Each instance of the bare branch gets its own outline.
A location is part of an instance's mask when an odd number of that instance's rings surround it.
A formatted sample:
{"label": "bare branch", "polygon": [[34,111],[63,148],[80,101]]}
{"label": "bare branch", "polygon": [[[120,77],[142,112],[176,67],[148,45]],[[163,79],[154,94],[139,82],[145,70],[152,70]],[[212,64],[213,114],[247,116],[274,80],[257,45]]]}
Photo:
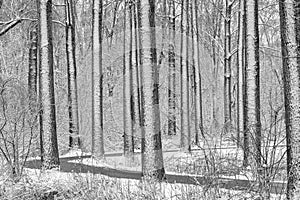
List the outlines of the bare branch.
{"label": "bare branch", "polygon": [[6,33],[11,29],[21,22],[23,20],[19,18],[15,20],[7,25],[5,28],[0,31],[0,36],[4,35]]}

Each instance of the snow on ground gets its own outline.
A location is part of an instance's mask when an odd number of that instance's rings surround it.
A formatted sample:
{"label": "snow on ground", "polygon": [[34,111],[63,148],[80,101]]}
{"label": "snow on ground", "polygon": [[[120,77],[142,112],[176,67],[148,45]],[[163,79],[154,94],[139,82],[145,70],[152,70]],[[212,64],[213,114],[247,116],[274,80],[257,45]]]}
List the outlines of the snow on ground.
{"label": "snow on ground", "polygon": [[84,152],[80,149],[71,149],[71,150],[66,153],[67,154],[61,155],[60,154],[60,158],[64,158],[77,157],[91,155],[90,153],[86,153]]}
{"label": "snow on ground", "polygon": [[[98,180],[105,180],[106,183],[113,182],[118,190],[114,192],[125,192],[140,194],[151,194],[155,195],[155,199],[161,199],[176,200],[180,199],[193,198],[201,200],[202,198],[206,200],[209,199],[228,200],[253,199],[258,195],[248,191],[240,191],[216,188],[209,188],[201,186],[183,184],[175,183],[177,184],[147,182],[143,183],[138,180],[134,180],[119,178],[113,178],[98,174],[96,175],[89,173],[68,173],[56,171],[51,171],[41,172],[40,170],[32,169],[26,169],[26,173],[34,182],[51,188],[52,185],[56,184],[65,185],[69,187],[75,184],[80,180],[84,181],[88,184],[93,184],[93,181]],[[271,200],[279,200],[284,199],[282,195],[277,195],[271,194]]]}

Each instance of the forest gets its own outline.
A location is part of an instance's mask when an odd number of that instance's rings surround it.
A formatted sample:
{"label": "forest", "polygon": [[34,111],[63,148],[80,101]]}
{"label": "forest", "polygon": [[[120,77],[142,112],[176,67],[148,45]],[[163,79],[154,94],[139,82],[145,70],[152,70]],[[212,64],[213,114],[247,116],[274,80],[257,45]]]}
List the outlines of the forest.
{"label": "forest", "polygon": [[17,199],[25,200],[44,199],[98,199],[201,200],[230,199],[277,200],[281,199],[300,200],[300,96],[300,2],[295,0],[93,0],[0,0],[0,199],[6,200]]}

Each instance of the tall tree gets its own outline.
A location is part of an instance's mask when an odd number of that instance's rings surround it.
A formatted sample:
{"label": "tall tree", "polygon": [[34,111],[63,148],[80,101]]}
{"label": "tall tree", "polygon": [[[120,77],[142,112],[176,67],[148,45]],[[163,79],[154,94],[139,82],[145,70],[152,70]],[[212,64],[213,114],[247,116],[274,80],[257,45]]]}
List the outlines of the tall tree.
{"label": "tall tree", "polygon": [[138,10],[139,28],[141,56],[140,56],[142,65],[140,70],[141,82],[142,122],[142,140],[145,140],[142,143],[142,172],[144,176],[160,180],[165,177],[165,172],[163,162],[161,137],[160,122],[159,95],[158,92],[159,82],[159,78],[157,58],[156,47],[155,14],[155,0],[138,0]]}
{"label": "tall tree", "polygon": [[299,199],[299,193],[300,161],[299,147],[300,137],[299,138],[300,127],[300,67],[299,51],[300,39],[297,34],[299,31],[299,4],[293,0],[279,0],[280,21],[281,39],[283,73],[284,95],[285,114],[286,132],[287,161],[287,200],[294,200]]}
{"label": "tall tree", "polygon": [[199,97],[199,92],[198,88],[199,78],[198,68],[196,68],[196,59],[195,54],[196,56],[196,50],[195,45],[197,41],[195,40],[196,38],[194,33],[194,29],[196,20],[193,19],[197,17],[195,14],[195,8],[194,1],[191,0],[190,5],[190,10],[191,20],[190,18],[191,26],[191,66],[192,72],[191,76],[192,78],[192,82],[191,84],[193,89],[192,93],[194,106],[194,115],[195,135],[195,143],[198,144],[199,140],[199,102],[200,104]]}
{"label": "tall tree", "polygon": [[175,20],[176,13],[175,2],[174,0],[169,0],[169,8],[170,12],[169,23],[170,24],[169,31],[169,42],[168,57],[168,61],[169,65],[168,72],[169,76],[168,77],[168,135],[171,135],[176,134],[176,83],[176,73],[175,69],[176,65],[175,60],[175,30],[176,27]]}
{"label": "tall tree", "polygon": [[136,84],[137,102],[138,117],[139,121],[139,125],[141,128],[141,107],[140,82],[139,72],[140,70],[139,50],[139,40],[138,29],[138,25],[137,4],[138,3],[137,0],[135,0],[133,6],[134,6],[133,10],[134,28],[134,32],[135,50],[135,54],[136,78]]}
{"label": "tall tree", "polygon": [[224,121],[226,129],[230,126],[232,116],[231,115],[231,14],[233,2],[234,1],[226,0],[225,1],[225,16],[224,25],[225,23],[224,32],[225,36],[224,45],[224,92]]}
{"label": "tall tree", "polygon": [[[37,85],[38,77],[38,34],[37,25],[35,22],[34,24],[31,31],[30,32],[30,41],[29,56],[29,60],[28,81],[28,87],[29,101],[29,105],[30,113],[34,119],[32,122],[33,123],[35,128],[37,128],[37,119],[36,115],[38,114],[38,109],[37,105],[38,101],[38,87],[37,89],[38,83]],[[37,151],[43,149],[42,144],[41,142],[37,140],[35,145],[34,147]]]}
{"label": "tall tree", "polygon": [[255,160],[257,168],[261,168],[261,131],[260,108],[260,84],[259,51],[259,40],[258,17],[258,0],[249,0],[245,1],[246,7],[246,16],[247,24],[246,50],[246,75],[246,91],[245,114],[244,112],[245,118],[246,130],[249,134],[253,134],[254,138],[255,156]]}
{"label": "tall tree", "polygon": [[69,148],[80,148],[79,129],[79,122],[78,117],[79,119],[78,107],[77,78],[76,55],[75,29],[75,5],[73,1],[69,0],[65,0],[65,4],[66,26],[66,50],[67,64],[68,86],[68,102],[69,124]]}
{"label": "tall tree", "polygon": [[248,166],[249,164],[250,146],[249,142],[250,136],[249,130],[248,132],[247,129],[248,124],[246,119],[247,117],[245,113],[248,108],[246,105],[246,99],[247,101],[246,92],[246,68],[248,60],[246,58],[246,43],[247,27],[246,29],[247,24],[246,5],[247,7],[245,0],[243,0],[243,13],[242,24],[243,28],[242,35],[242,39],[243,47],[242,45],[243,57],[243,69],[242,67],[243,73],[243,90],[242,94],[243,108],[243,116],[242,114],[243,123],[243,166]]}
{"label": "tall tree", "polygon": [[237,77],[237,101],[236,99],[237,105],[237,145],[240,146],[240,136],[242,132],[243,134],[243,94],[244,72],[243,68],[244,66],[244,50],[243,52],[244,44],[244,40],[243,29],[244,31],[243,22],[243,18],[244,14],[243,5],[244,0],[239,0],[238,22],[238,29],[237,48],[238,48],[237,53],[236,65]]}
{"label": "tall tree", "polygon": [[40,61],[40,65],[39,76],[40,80],[39,91],[39,96],[41,109],[40,118],[40,133],[42,136],[43,141],[42,164],[42,168],[46,169],[50,169],[55,168],[59,166],[59,157],[57,140],[56,119],[55,102],[54,81],[53,58],[52,31],[52,0],[37,0],[38,5],[39,15],[39,25]]}
{"label": "tall tree", "polygon": [[[197,66],[195,67],[196,73],[195,78],[197,91],[196,92],[197,102],[199,106],[198,105],[199,113],[199,125],[202,137],[204,138],[203,121],[203,110],[202,103],[203,105],[202,92],[202,79],[201,74],[200,55],[200,38],[199,21],[199,14],[198,10],[199,8],[198,1],[196,0],[194,1],[195,7],[195,17],[196,37],[196,64]],[[199,134],[197,134],[195,140],[197,145],[199,141]],[[204,3],[202,2],[201,2],[202,4]]]}
{"label": "tall tree", "polygon": [[103,0],[93,0],[93,17],[92,30],[93,28],[92,35],[92,153],[94,157],[100,159],[104,157],[104,147],[103,124],[103,84],[102,61],[102,27],[103,5]]}
{"label": "tall tree", "polygon": [[[133,39],[132,34],[132,23],[133,22],[129,22],[130,27],[129,34],[130,32],[129,41],[129,52],[127,52],[126,44],[127,30],[127,25],[126,27],[127,19],[127,12],[128,10],[128,15],[129,21],[132,20],[131,19],[130,15],[132,14],[131,6],[131,2],[127,0],[125,0],[124,15],[124,25],[123,30],[124,28],[123,37],[123,111],[124,141],[124,155],[130,157],[132,157],[134,149],[133,146],[133,116],[132,109],[134,109],[134,107],[132,108],[132,87],[133,89],[132,82],[132,43]],[[127,57],[129,59],[126,61]],[[129,54],[128,56],[126,55]]]}
{"label": "tall tree", "polygon": [[[189,45],[189,9],[189,0],[182,0],[181,19],[181,37],[180,62],[181,84],[181,145],[180,145],[182,150],[185,151],[190,151],[190,110],[189,105],[190,107],[189,100]],[[184,10],[186,11],[184,14]]]}
{"label": "tall tree", "polygon": [[136,132],[137,121],[136,118],[135,102],[134,83],[134,74],[133,61],[134,57],[133,44],[134,31],[133,16],[134,4],[133,0],[130,0],[129,3],[129,8],[128,12],[129,16],[129,29],[130,33],[129,46],[129,79],[130,97],[129,95],[130,103],[130,116],[132,128],[130,129],[132,129],[131,133],[130,138],[132,145],[132,151],[134,151],[134,139]]}
{"label": "tall tree", "polygon": [[36,107],[37,99],[37,87],[38,63],[38,58],[37,60],[38,52],[38,35],[36,27],[33,27],[31,31],[30,32],[30,42],[29,57],[29,61],[28,80],[28,89],[30,105],[30,109],[33,115],[37,111],[35,107]]}

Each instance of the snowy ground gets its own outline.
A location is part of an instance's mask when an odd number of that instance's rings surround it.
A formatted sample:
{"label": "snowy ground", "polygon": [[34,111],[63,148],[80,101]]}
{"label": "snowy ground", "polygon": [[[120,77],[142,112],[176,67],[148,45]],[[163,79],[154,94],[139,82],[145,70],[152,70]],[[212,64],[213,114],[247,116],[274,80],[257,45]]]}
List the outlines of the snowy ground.
{"label": "snowy ground", "polygon": [[[117,178],[113,178],[98,174],[84,173],[68,173],[56,171],[50,171],[42,172],[36,169],[26,169],[25,173],[29,177],[29,181],[38,183],[50,189],[58,185],[66,185],[69,187],[78,187],[78,181],[80,181],[92,186],[94,181],[98,179],[104,180],[104,184],[108,184],[117,185],[117,192],[122,189],[123,192],[136,193],[139,195],[142,193],[152,191],[151,194],[155,195],[155,199],[168,199],[172,200],[187,199],[201,199],[205,200],[212,199],[216,199],[225,200],[230,199],[234,200],[255,199],[257,194],[247,191],[243,191],[222,189],[217,186],[210,187],[197,185],[161,183],[141,184],[141,181],[128,179]],[[190,165],[202,159],[203,160],[205,156],[212,156],[216,158],[231,158],[240,159],[242,156],[242,149],[237,149],[233,146],[229,146],[225,148],[199,148],[194,147],[192,153],[185,153],[172,150],[168,152],[164,152],[164,159],[165,165],[172,165],[172,162],[180,163],[183,165]],[[86,164],[86,165],[120,169],[120,170],[141,171],[141,154],[137,153],[131,166],[127,166],[126,161],[122,155],[122,152],[117,152],[107,153],[104,162],[87,157],[91,154],[73,150],[64,155],[60,156],[60,158],[72,158],[85,156],[84,158],[78,159],[73,159],[67,162]],[[249,180],[254,180],[253,174],[251,172],[251,168],[240,173],[232,176],[221,175],[220,178]],[[189,174],[189,171],[182,171],[178,172],[170,170],[166,170],[168,174],[178,175],[197,176],[194,174]],[[274,156],[282,157],[285,151],[285,148],[278,148],[275,152]],[[270,199],[274,200],[285,199],[285,195],[276,195],[272,194]],[[4,184],[5,179],[1,179],[4,180],[0,184]],[[266,153],[271,155],[270,151]]]}
{"label": "snowy ground", "polygon": [[[193,200],[193,198],[206,200],[210,199],[227,200],[236,200],[255,199],[257,196],[257,194],[247,191],[239,191],[216,188],[212,188],[210,189],[205,187],[199,186],[182,184],[156,183],[147,183],[141,184],[141,181],[128,179],[112,178],[101,175],[94,175],[90,173],[81,173],[77,174],[71,173],[65,173],[57,171],[51,171],[41,172],[40,170],[26,169],[27,176],[31,178],[31,180],[41,185],[45,185],[49,188],[54,185],[58,184],[63,185],[67,185],[70,187],[76,183],[79,179],[83,180],[89,184],[93,184],[93,181],[97,179],[105,180],[108,183],[113,182],[118,190],[122,192],[135,193],[147,193],[152,192],[156,199],[176,200],[189,198]],[[283,200],[285,195],[277,195],[271,194],[271,200]]]}

